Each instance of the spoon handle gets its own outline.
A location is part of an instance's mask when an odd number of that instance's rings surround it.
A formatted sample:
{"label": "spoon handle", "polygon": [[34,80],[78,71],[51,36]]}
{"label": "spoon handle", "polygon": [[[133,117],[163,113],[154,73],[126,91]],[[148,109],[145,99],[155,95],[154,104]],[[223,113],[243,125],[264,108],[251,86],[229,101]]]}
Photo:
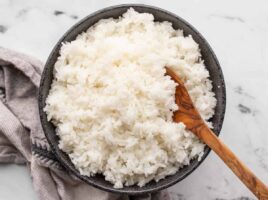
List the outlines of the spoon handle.
{"label": "spoon handle", "polygon": [[240,179],[260,200],[268,200],[268,188],[259,178],[255,176],[251,170],[225,145],[213,132],[213,131],[208,128],[207,125],[203,124],[196,129],[196,133],[200,138],[205,143],[222,159],[225,163]]}

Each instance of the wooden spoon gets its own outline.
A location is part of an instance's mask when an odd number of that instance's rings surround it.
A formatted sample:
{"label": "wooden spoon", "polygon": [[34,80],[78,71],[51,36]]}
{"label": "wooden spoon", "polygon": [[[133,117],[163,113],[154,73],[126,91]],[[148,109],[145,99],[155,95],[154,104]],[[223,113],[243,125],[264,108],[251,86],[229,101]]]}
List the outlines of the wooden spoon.
{"label": "wooden spoon", "polygon": [[175,99],[176,103],[179,107],[178,111],[174,112],[173,119],[176,122],[182,122],[187,126],[185,127],[196,135],[216,153],[225,163],[236,175],[259,199],[264,200],[268,200],[268,188],[261,180],[257,178],[249,168],[245,166],[233,152],[220,140],[206,124],[195,107],[182,81],[170,68],[166,68],[166,74],[170,76],[178,85],[176,88]]}

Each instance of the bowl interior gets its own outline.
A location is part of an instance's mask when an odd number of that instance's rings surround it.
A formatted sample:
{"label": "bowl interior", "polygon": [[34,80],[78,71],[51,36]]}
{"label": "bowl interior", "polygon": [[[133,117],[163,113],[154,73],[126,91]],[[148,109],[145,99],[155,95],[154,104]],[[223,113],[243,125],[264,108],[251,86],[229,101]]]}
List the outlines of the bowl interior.
{"label": "bowl interior", "polygon": [[61,43],[71,41],[75,39],[77,35],[84,31],[101,19],[113,17],[113,18],[117,18],[127,11],[128,8],[132,7],[139,12],[145,12],[153,14],[155,18],[155,21],[170,21],[175,29],[182,29],[185,35],[192,35],[193,39],[198,43],[201,50],[202,57],[210,74],[210,78],[213,83],[213,90],[216,95],[217,103],[215,110],[215,114],[211,120],[214,126],[214,132],[218,135],[221,129],[224,117],[226,100],[224,78],[220,66],[215,55],[209,45],[199,32],[189,24],[179,17],[171,13],[155,7],[131,4],[129,5],[121,5],[107,8],[94,13],[86,17],[76,24],[61,38],[52,51],[44,68],[41,80],[39,92],[39,108],[41,121],[43,129],[48,141],[56,155],[60,163],[69,171],[84,181],[98,188],[111,192],[116,192],[128,194],[141,194],[160,190],[170,186],[178,182],[195,170],[206,157],[210,150],[207,146],[200,162],[196,159],[191,161],[190,165],[184,167],[175,174],[167,177],[158,182],[152,181],[147,184],[143,187],[133,186],[117,189],[113,188],[113,185],[106,181],[102,175],[97,175],[93,177],[88,177],[80,175],[70,160],[67,154],[59,149],[58,144],[59,139],[55,132],[55,128],[51,123],[47,121],[47,116],[43,109],[45,105],[45,101],[49,91],[53,78],[53,68],[59,54]]}

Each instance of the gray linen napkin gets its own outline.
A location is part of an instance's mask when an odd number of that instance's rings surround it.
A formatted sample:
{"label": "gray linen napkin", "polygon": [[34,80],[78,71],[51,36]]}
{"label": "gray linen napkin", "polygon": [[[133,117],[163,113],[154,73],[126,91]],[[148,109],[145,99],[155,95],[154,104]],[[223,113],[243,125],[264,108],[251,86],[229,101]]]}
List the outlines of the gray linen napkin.
{"label": "gray linen napkin", "polygon": [[37,93],[43,65],[37,60],[28,56],[11,51],[0,47],[0,163],[6,163],[27,164],[30,170],[34,188],[37,192],[41,200],[83,200],[87,199],[92,200],[129,200],[133,199],[138,200],[170,200],[169,196],[166,190],[155,194],[151,194],[141,197],[130,197],[123,195],[113,194],[99,190],[79,180],[66,172],[55,157],[48,144],[45,137],[40,124],[37,103]]}

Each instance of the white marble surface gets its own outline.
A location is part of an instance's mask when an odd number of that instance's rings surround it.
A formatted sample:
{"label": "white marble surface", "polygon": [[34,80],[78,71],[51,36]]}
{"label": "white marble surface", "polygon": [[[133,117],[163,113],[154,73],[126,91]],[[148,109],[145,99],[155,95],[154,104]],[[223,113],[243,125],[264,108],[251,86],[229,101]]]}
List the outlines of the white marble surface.
{"label": "white marble surface", "polygon": [[[268,120],[268,104],[266,99],[268,96],[268,0],[246,0],[227,0],[223,1],[207,0],[190,0],[186,1],[172,0],[167,1],[161,0],[142,0],[138,1],[108,0],[48,0],[44,1],[28,0],[0,0],[0,45],[34,56],[45,61],[54,44],[67,29],[81,18],[101,8],[122,3],[143,3],[157,6],[173,12],[184,18],[199,30],[212,46],[221,64],[225,77],[227,88],[227,111],[221,137],[234,151],[264,182],[268,183],[268,131],[266,127]],[[254,199],[254,197],[212,152],[202,165],[191,175],[170,189],[174,200],[191,200],[214,199],[239,200]],[[32,188],[28,171],[24,166],[0,165],[0,199],[6,200],[19,199],[38,199]]]}

